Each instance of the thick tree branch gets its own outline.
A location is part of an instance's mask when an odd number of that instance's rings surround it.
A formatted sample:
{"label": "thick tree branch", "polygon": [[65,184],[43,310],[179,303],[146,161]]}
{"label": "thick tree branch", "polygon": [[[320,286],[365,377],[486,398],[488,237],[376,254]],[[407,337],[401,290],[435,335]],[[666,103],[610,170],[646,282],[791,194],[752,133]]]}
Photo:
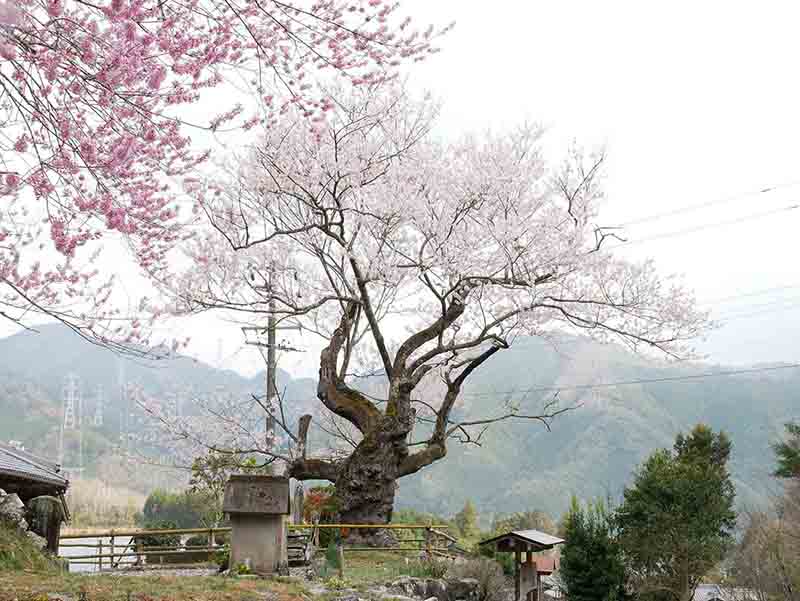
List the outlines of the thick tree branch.
{"label": "thick tree branch", "polygon": [[447,381],[448,389],[442,404],[437,413],[433,434],[427,444],[423,449],[404,458],[399,467],[400,474],[404,476],[414,473],[426,466],[446,456],[446,441],[449,434],[447,427],[450,414],[463,384],[466,378],[476,369],[502,348],[501,346],[492,346],[470,360],[464,368],[453,381],[447,375]]}
{"label": "thick tree branch", "polygon": [[337,462],[314,458],[308,458],[306,459],[297,459],[290,464],[289,475],[298,480],[326,480],[335,484],[339,474],[340,466]]}
{"label": "thick tree branch", "polygon": [[363,310],[369,324],[377,347],[382,360],[387,377],[391,378],[392,374],[392,365],[391,360],[370,299],[369,293],[366,286],[366,281],[357,262],[351,257],[349,261],[354,274],[361,298]]}
{"label": "thick tree branch", "polygon": [[381,413],[365,395],[347,386],[340,376],[337,367],[340,352],[349,337],[351,327],[359,306],[355,303],[349,303],[345,308],[339,325],[331,336],[330,343],[321,353],[317,396],[330,411],[349,421],[363,433],[368,432],[381,417]]}

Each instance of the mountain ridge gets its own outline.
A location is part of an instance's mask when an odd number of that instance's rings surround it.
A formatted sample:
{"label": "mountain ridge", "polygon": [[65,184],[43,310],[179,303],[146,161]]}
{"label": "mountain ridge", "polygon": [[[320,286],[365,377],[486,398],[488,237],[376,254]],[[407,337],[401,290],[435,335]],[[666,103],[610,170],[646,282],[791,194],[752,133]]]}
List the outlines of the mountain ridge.
{"label": "mountain ridge", "polygon": [[[399,483],[398,506],[451,515],[470,497],[485,517],[504,512],[541,509],[556,517],[566,508],[573,493],[582,498],[619,495],[637,465],[655,448],[671,446],[677,433],[702,421],[716,429],[725,429],[733,439],[732,471],[742,506],[760,506],[770,493],[773,458],[770,444],[780,436],[784,422],[797,417],[800,391],[800,370],[792,368],[662,382],[647,381],[666,377],[681,378],[691,374],[737,371],[743,368],[720,365],[654,362],[613,345],[603,345],[584,339],[563,339],[555,346],[540,339],[522,338],[510,349],[499,353],[467,381],[455,418],[468,419],[493,415],[507,402],[521,402],[525,411],[537,411],[558,392],[559,407],[580,406],[553,419],[549,433],[541,424],[521,421],[498,423],[483,435],[481,449],[450,441],[446,459]],[[35,450],[51,455],[56,451],[62,389],[66,375],[75,372],[83,384],[89,412],[92,408],[92,391],[100,384],[107,395],[108,414],[102,427],[90,429],[87,441],[87,463],[100,462],[104,453],[119,444],[123,426],[136,428],[122,419],[126,411],[119,388],[120,375],[152,395],[182,395],[189,404],[193,394],[221,391],[237,396],[263,391],[263,372],[248,379],[231,370],[222,370],[183,356],[155,368],[122,358],[86,342],[63,328],[46,325],[39,334],[25,332],[0,340],[0,438],[21,440]],[[279,369],[278,388],[285,391],[292,421],[302,413],[320,411],[313,378],[294,379]],[[773,362],[752,368],[782,366]],[[73,449],[76,441],[69,439],[67,449]]]}

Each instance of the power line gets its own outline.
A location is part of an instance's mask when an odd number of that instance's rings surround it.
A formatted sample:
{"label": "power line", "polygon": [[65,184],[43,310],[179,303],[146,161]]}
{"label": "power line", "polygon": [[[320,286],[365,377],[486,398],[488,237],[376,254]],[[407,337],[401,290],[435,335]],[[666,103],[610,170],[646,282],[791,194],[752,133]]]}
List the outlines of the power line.
{"label": "power line", "polygon": [[[800,362],[782,365],[757,368],[750,368],[720,372],[711,372],[681,376],[668,376],[657,378],[626,380],[604,383],[576,385],[570,386],[535,386],[524,390],[525,395],[534,392],[561,392],[607,388],[625,385],[690,381],[708,378],[767,372],[800,368]],[[463,396],[494,396],[500,394],[513,394],[517,392],[513,390],[499,391],[476,393],[462,393]]]}
{"label": "power line", "polygon": [[768,293],[800,288],[800,284],[793,284],[757,290],[739,294],[698,301],[702,304],[721,303],[748,297],[759,296]]}
{"label": "power line", "polygon": [[767,211],[752,214],[733,219],[722,221],[703,224],[689,228],[654,235],[642,238],[617,242],[616,244],[610,245],[611,249],[638,244],[655,240],[663,239],[695,233],[716,227],[720,227],[742,223],[770,216],[800,208],[800,203],[794,200],[795,204],[790,205]]}
{"label": "power line", "polygon": [[749,192],[737,194],[695,204],[685,206],[674,210],[642,217],[625,222],[620,225],[621,228],[666,218],[695,211],[745,198],[750,196],[763,194],[773,192],[777,190],[789,187],[793,187],[800,184],[800,179],[794,181],[770,186]]}

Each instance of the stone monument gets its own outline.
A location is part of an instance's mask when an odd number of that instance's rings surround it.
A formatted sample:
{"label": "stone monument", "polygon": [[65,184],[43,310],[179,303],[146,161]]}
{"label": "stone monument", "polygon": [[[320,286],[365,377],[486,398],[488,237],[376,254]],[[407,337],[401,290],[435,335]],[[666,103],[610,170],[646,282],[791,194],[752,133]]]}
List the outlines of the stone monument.
{"label": "stone monument", "polygon": [[58,545],[61,525],[65,517],[61,500],[52,496],[41,496],[31,499],[28,503],[28,520],[30,525],[30,529],[38,535],[44,538],[47,542],[47,549],[55,555],[58,551]]}
{"label": "stone monument", "polygon": [[223,504],[223,511],[230,515],[232,528],[231,546],[229,567],[233,573],[239,565],[246,565],[256,574],[267,575],[284,571],[288,565],[286,539],[285,516],[290,513],[290,493],[289,482],[287,478],[264,475],[237,474],[231,476],[226,485]]}

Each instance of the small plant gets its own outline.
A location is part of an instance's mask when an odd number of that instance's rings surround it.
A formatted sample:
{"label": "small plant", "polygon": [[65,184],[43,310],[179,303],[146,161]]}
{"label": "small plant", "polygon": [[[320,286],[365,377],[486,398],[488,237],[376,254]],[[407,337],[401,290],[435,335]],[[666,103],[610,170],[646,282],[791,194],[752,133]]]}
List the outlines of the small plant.
{"label": "small plant", "polygon": [[346,578],[340,578],[335,576],[326,580],[326,587],[332,590],[341,590],[345,589],[352,588],[353,583]]}
{"label": "small plant", "polygon": [[401,567],[401,574],[419,578],[432,578],[436,579],[444,577],[451,565],[451,562],[447,560],[434,558],[435,557],[426,556],[417,560],[410,562],[405,566]]}
{"label": "small plant", "polygon": [[239,563],[236,567],[236,573],[239,575],[247,575],[252,574],[252,571],[250,567],[244,563]]}
{"label": "small plant", "polygon": [[228,567],[230,559],[230,548],[229,544],[225,544],[222,548],[214,552],[212,556],[212,561],[218,565],[219,565],[221,569],[225,569]]}

